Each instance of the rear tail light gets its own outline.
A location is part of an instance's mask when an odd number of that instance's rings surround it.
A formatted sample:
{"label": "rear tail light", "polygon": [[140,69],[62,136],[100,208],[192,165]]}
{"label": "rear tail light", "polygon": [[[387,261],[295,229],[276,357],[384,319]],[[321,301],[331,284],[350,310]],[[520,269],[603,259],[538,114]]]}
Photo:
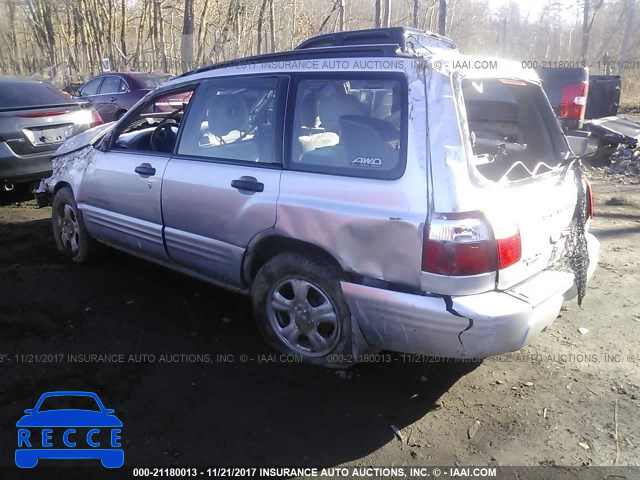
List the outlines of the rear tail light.
{"label": "rear tail light", "polygon": [[96,126],[104,124],[104,122],[102,118],[98,112],[95,109],[91,108],[90,110],[91,114],[91,118],[89,124],[89,128],[92,128]]}
{"label": "rear tail light", "polygon": [[493,227],[479,211],[461,214],[437,214],[431,221],[429,226],[425,227],[423,245],[422,271],[453,276],[476,275],[490,272],[505,268],[519,261],[521,257],[521,241],[519,232],[515,223],[507,221],[497,221]]}
{"label": "rear tail light", "polygon": [[586,108],[588,90],[588,86],[587,82],[579,82],[577,83],[569,84],[565,85],[562,91],[562,96],[560,108],[559,118],[567,119],[584,120]]}
{"label": "rear tail light", "polygon": [[589,218],[593,219],[595,215],[593,194],[591,185],[585,178],[586,188],[587,202]]}

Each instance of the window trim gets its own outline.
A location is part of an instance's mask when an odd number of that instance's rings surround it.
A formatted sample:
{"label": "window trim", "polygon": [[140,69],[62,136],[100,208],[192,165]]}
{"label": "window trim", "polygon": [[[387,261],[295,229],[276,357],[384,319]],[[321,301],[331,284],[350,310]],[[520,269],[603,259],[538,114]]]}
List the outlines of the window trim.
{"label": "window trim", "polygon": [[[220,157],[201,156],[184,154],[179,154],[179,147],[182,140],[183,130],[182,125],[179,132],[174,150],[173,157],[185,160],[230,165],[249,166],[261,168],[278,169],[283,169],[284,151],[284,122],[286,114],[290,81],[289,75],[277,74],[262,74],[230,75],[203,78],[201,84],[210,84],[216,82],[239,82],[243,80],[276,79],[277,83],[276,90],[279,100],[276,105],[276,113],[273,128],[273,133],[272,158],[275,160],[271,162],[256,162]],[[187,109],[183,122],[189,114]]]}
{"label": "window trim", "polygon": [[[284,170],[343,177],[393,181],[402,178],[406,170],[408,153],[408,131],[409,127],[408,114],[408,80],[406,74],[399,72],[371,72],[359,71],[317,72],[293,73],[287,108],[287,115],[285,124],[284,153]],[[365,174],[375,172],[374,170],[364,170],[360,174],[356,169],[352,171],[339,167],[326,167],[310,164],[294,163],[291,158],[293,142],[294,121],[297,96],[300,83],[307,80],[384,80],[389,81],[394,80],[399,82],[402,99],[401,98],[400,140],[399,163],[393,170],[376,175]]]}

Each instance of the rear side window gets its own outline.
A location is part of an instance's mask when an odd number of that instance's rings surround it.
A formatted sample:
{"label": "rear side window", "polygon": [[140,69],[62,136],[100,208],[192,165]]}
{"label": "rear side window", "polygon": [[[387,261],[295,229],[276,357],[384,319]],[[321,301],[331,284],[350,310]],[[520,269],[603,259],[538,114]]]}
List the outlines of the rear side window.
{"label": "rear side window", "polygon": [[66,104],[72,102],[60,92],[50,85],[45,83],[29,82],[0,82],[0,108],[8,108],[27,107]]}
{"label": "rear side window", "polygon": [[298,81],[295,97],[291,146],[291,160],[289,164],[290,169],[332,174],[389,179],[398,178],[404,171],[406,135],[406,83],[397,76],[348,74],[341,77],[305,78]]}
{"label": "rear side window", "polygon": [[278,104],[278,80],[273,78],[236,79],[217,79],[203,83],[196,93],[186,118],[177,154],[204,158],[265,163],[274,163],[274,136]]}
{"label": "rear side window", "polygon": [[118,76],[107,76],[104,80],[100,88],[100,94],[119,93],[124,93],[127,89],[126,83]]}

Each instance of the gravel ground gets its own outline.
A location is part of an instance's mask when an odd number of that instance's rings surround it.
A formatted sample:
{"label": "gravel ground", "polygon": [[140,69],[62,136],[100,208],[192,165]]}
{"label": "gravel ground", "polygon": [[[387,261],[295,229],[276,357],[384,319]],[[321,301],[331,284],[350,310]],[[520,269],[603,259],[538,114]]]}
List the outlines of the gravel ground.
{"label": "gravel ground", "polygon": [[[94,390],[124,423],[125,465],[378,465],[640,465],[640,296],[640,191],[637,186],[610,181],[606,176],[594,182],[597,216],[591,229],[602,242],[600,265],[580,309],[574,301],[566,305],[557,321],[531,346],[518,353],[487,359],[480,364],[428,361],[391,355],[383,362],[360,365],[348,371],[329,371],[306,365],[283,362],[261,341],[251,319],[248,300],[113,251],[99,264],[78,267],[67,263],[55,252],[50,233],[50,208],[39,209],[22,194],[4,195],[0,213],[0,380],[0,465],[14,465],[15,422],[46,390]],[[68,354],[124,354],[125,362],[81,362],[69,360]]]}

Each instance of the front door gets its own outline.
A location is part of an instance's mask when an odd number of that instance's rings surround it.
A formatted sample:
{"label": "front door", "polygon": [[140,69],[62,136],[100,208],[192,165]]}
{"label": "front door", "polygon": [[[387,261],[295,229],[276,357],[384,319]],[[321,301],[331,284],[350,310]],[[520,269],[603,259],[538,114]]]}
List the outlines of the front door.
{"label": "front door", "polygon": [[194,86],[157,94],[139,107],[116,126],[111,137],[105,140],[105,145],[95,152],[92,161],[88,164],[77,200],[89,233],[98,239],[143,257],[166,261],[167,257],[164,247],[162,231],[163,227],[161,204],[162,178],[173,152],[186,105],[181,104],[170,111],[151,113],[153,104],[177,93],[195,90]]}

